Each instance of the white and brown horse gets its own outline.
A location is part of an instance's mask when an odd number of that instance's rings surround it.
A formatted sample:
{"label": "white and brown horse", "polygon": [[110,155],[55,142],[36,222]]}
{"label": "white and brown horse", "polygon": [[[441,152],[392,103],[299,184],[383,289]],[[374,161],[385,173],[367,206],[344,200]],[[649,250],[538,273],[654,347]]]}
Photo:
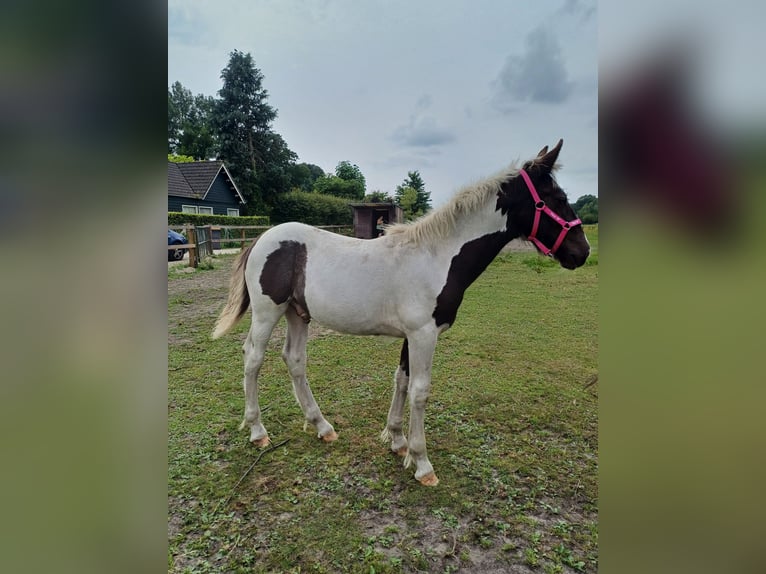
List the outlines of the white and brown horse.
{"label": "white and brown horse", "polygon": [[[372,240],[350,238],[298,223],[286,223],[271,228],[239,256],[234,266],[228,301],[215,326],[214,339],[229,331],[251,306],[252,324],[244,344],[244,386],[246,401],[243,425],[250,428],[250,442],[264,448],[270,441],[262,423],[258,400],[258,375],[273,328],[284,314],[287,322],[287,335],[282,354],[292,379],[294,392],[308,424],[315,426],[319,437],[328,442],[338,438],[334,428],[323,416],[313,396],[306,377],[308,323],[312,319],[333,330],[356,335],[384,335],[404,338],[400,362],[395,374],[394,394],[382,438],[389,440],[392,451],[405,457],[405,466],[415,463],[415,478],[426,486],[439,483],[425,450],[424,411],[429,394],[433,356],[438,336],[453,324],[465,291],[510,240],[519,237],[533,241],[540,251],[555,258],[567,270],[583,265],[589,254],[589,245],[570,204],[552,174],[562,144],[562,140],[549,152],[546,147],[520,169],[511,168],[458,192],[447,204],[412,223],[390,226],[384,235]],[[403,434],[404,408],[408,393],[410,405],[409,436]]]}

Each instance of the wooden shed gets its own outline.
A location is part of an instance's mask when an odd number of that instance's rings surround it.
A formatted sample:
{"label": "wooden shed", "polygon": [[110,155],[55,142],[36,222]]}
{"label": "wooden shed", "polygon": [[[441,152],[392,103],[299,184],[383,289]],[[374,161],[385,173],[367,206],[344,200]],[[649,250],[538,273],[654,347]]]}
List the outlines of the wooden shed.
{"label": "wooden shed", "polygon": [[381,226],[389,224],[399,223],[403,221],[403,211],[399,206],[393,203],[350,203],[353,210],[353,216],[354,236],[358,238],[372,239],[382,234]]}

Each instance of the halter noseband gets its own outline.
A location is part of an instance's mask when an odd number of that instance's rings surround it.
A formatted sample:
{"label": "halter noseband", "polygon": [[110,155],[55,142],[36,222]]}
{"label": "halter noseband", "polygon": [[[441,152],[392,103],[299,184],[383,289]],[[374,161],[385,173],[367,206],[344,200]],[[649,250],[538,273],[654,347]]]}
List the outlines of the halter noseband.
{"label": "halter noseband", "polygon": [[[535,203],[535,216],[531,232],[527,237],[546,255],[552,257],[562,243],[571,228],[582,223],[579,218],[570,221],[566,221],[547,206],[540,198],[531,180],[525,170],[521,169],[520,172],[530,192]],[[536,236],[542,212],[561,225],[562,229],[555,242],[552,248],[546,247]]]}

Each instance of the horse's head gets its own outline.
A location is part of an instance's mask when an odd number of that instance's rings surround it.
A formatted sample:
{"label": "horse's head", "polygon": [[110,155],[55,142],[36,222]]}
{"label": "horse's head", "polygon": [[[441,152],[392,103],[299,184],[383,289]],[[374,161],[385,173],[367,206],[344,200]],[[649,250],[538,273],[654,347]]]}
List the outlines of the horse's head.
{"label": "horse's head", "polygon": [[535,158],[525,163],[519,173],[502,184],[498,200],[498,207],[507,217],[507,229],[512,237],[522,237],[533,242],[540,253],[554,257],[565,268],[574,269],[584,264],[590,252],[590,247],[579,221],[564,192],[559,186],[553,176],[556,162],[564,140],[560,140],[551,151],[546,145]]}

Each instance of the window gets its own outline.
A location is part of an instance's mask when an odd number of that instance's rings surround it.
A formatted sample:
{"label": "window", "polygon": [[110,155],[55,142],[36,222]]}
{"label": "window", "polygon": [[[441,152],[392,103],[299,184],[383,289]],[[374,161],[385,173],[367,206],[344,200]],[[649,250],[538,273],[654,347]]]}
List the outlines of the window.
{"label": "window", "polygon": [[182,212],[185,213],[202,214],[206,214],[213,215],[213,208],[208,206],[184,205],[182,205]]}
{"label": "window", "polygon": [[230,216],[239,216],[239,209],[233,208],[228,208],[227,211],[227,215]]}

